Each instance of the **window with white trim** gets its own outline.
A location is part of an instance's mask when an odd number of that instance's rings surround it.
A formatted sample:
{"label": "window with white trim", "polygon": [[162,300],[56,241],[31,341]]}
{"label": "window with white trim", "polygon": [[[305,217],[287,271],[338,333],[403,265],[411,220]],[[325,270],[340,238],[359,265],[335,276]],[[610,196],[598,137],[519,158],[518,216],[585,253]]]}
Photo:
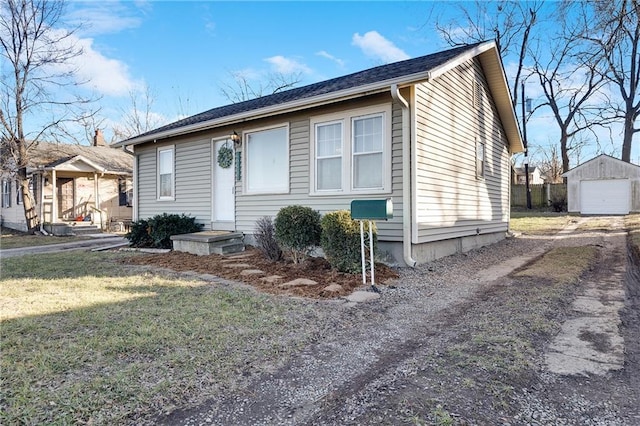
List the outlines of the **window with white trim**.
{"label": "window with white trim", "polygon": [[391,191],[391,127],[390,123],[391,109],[389,104],[384,106],[365,108],[344,113],[312,118],[311,122],[312,128],[311,193],[316,195],[342,193],[382,193]]}
{"label": "window with white trim", "polygon": [[19,205],[23,204],[23,196],[22,191],[20,185],[20,181],[16,180],[15,182],[16,188],[16,201],[17,205]]}
{"label": "window with white trim", "polygon": [[289,158],[288,125],[273,128],[263,129],[245,133],[245,159],[246,171],[245,190],[246,194],[267,193],[289,193]]}
{"label": "window with white trim", "polygon": [[476,151],[476,171],[477,177],[483,177],[485,172],[485,144],[478,141]]}
{"label": "window with white trim", "polygon": [[175,163],[174,157],[175,151],[174,146],[169,146],[171,147],[158,148],[157,153],[158,199],[161,200],[173,200],[175,196],[175,179],[174,175]]}
{"label": "window with white trim", "polygon": [[331,122],[316,125],[316,165],[317,177],[316,181],[318,190],[340,190],[342,187],[342,130],[343,126],[342,122]]}
{"label": "window with white trim", "polygon": [[3,179],[2,182],[2,207],[6,208],[11,207],[11,181],[7,179]]}
{"label": "window with white trim", "polygon": [[353,166],[352,170],[353,176],[352,184],[354,189],[383,189],[383,141],[384,137],[383,114],[377,114],[372,116],[352,118]]}

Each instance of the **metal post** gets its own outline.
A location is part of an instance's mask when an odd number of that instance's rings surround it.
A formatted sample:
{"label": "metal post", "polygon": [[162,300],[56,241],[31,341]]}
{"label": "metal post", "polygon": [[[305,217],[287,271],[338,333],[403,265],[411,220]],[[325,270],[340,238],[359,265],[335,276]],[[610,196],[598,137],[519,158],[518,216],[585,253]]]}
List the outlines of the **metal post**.
{"label": "metal post", "polygon": [[362,275],[363,285],[366,285],[366,264],[364,236],[364,233],[363,220],[360,220],[360,225],[361,247],[361,255],[362,271]]}
{"label": "metal post", "polygon": [[373,237],[372,230],[372,221],[369,221],[369,232],[370,248],[370,252],[371,274],[371,285],[373,290],[376,290],[375,286],[374,257]]}

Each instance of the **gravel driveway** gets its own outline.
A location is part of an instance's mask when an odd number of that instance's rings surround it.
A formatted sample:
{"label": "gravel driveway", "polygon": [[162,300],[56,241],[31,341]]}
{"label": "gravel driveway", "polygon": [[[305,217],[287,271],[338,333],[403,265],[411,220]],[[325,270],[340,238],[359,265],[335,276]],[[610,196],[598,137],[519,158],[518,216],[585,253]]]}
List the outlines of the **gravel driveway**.
{"label": "gravel driveway", "polygon": [[[261,366],[258,373],[239,375],[237,388],[229,390],[223,397],[190,410],[172,413],[155,420],[164,425],[307,425],[448,424],[640,425],[640,338],[638,265],[629,261],[620,218],[610,218],[610,230],[574,231],[579,224],[592,219],[582,218],[554,237],[517,237],[462,255],[451,256],[413,269],[402,270],[401,278],[390,286],[381,286],[381,298],[367,303],[349,303],[345,301],[299,301],[310,305],[315,314],[311,328],[301,323],[301,328],[315,334],[313,343],[294,353],[279,365]],[[570,304],[590,288],[596,288],[612,267],[622,268],[621,278],[607,283],[626,294],[619,315],[621,339],[625,342],[623,365],[597,374],[584,373],[564,374],[549,371],[545,358],[552,341],[576,313]],[[554,287],[553,297],[546,295],[551,286],[544,280],[514,274],[552,249],[577,246],[596,247],[596,263],[577,285]],[[601,351],[607,351],[606,342],[601,342]]]}

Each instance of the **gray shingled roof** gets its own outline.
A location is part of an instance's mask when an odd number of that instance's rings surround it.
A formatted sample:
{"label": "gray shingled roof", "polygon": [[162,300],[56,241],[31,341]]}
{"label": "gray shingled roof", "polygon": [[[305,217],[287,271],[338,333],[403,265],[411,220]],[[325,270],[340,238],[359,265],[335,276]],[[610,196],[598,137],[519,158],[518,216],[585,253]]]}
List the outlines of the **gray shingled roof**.
{"label": "gray shingled roof", "polygon": [[254,110],[306,99],[367,85],[378,82],[396,79],[414,74],[426,72],[443,64],[468,50],[472,49],[481,43],[474,44],[455,48],[420,57],[397,62],[372,68],[351,74],[258,98],[215,108],[183,119],[139,135],[132,139],[151,136],[180,128],[239,114]]}
{"label": "gray shingled roof", "polygon": [[131,174],[133,167],[133,159],[132,155],[122,150],[107,146],[88,146],[73,144],[56,143],[46,142],[40,142],[30,149],[29,162],[30,167],[35,168],[42,166],[46,168],[54,167],[72,159],[78,156],[85,158],[101,168],[106,172],[118,174]]}

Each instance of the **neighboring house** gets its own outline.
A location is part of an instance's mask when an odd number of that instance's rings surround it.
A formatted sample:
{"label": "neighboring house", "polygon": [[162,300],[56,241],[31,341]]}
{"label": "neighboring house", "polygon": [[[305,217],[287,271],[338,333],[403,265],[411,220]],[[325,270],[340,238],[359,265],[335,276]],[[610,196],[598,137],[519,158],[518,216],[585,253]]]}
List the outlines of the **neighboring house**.
{"label": "neighboring house", "polygon": [[[133,156],[122,149],[116,149],[105,145],[101,132],[97,130],[93,146],[85,146],[70,144],[40,142],[32,147],[29,152],[28,174],[32,193],[36,204],[35,208],[43,229],[57,233],[65,233],[62,225],[80,221],[89,222],[106,230],[111,220],[130,221],[132,216],[132,208],[131,204]],[[1,178],[2,188],[1,220],[3,226],[23,231],[27,228],[21,194],[15,175],[3,170]]]}
{"label": "neighboring house", "polygon": [[[529,166],[529,184],[531,185],[544,184],[545,182],[544,178],[541,174],[539,168],[535,166]],[[514,167],[514,178],[513,182],[516,184],[526,184],[526,179],[525,166],[521,167]]]}
{"label": "neighboring house", "polygon": [[243,231],[250,242],[257,218],[276,215],[281,207],[294,204],[309,206],[322,213],[349,208],[353,199],[393,199],[394,218],[377,224],[380,245],[401,263],[411,265],[495,242],[505,237],[509,225],[511,155],[524,149],[499,54],[495,42],[484,42],[378,67],[283,92],[206,111],[119,143],[133,149],[136,158],[134,172],[134,218],[148,218],[163,212],[192,215],[205,229]]}
{"label": "neighboring house", "polygon": [[640,166],[625,162],[610,156],[602,154],[566,172],[562,176],[567,178],[568,206],[568,212],[584,214],[627,214],[631,212],[640,212]]}

